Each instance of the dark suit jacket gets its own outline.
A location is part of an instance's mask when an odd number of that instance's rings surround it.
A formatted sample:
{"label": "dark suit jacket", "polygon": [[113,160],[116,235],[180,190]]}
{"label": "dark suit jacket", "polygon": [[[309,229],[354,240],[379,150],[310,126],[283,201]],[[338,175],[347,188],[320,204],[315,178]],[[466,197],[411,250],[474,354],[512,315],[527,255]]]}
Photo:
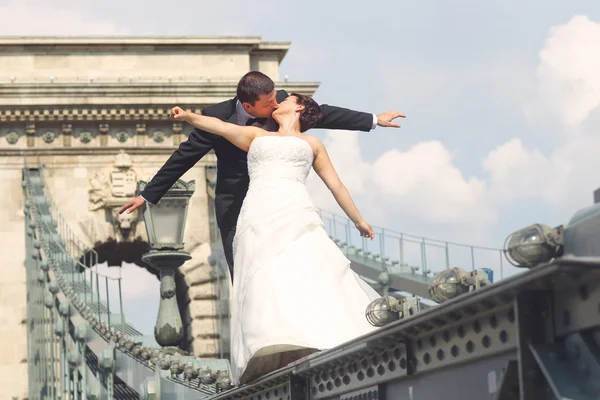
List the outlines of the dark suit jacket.
{"label": "dark suit jacket", "polygon": [[[213,148],[217,157],[217,181],[215,191],[215,209],[217,222],[222,233],[235,229],[242,203],[248,189],[249,181],[247,166],[247,153],[232,144],[222,137],[195,128],[191,133],[187,141],[181,143],[177,149],[152,179],[141,194],[148,202],[156,204],[171,186],[187,171],[192,167],[206,154]],[[367,131],[371,130],[373,122],[372,114],[321,104],[322,120],[315,128]],[[231,123],[236,123],[236,98],[203,109],[202,114],[218,118]],[[276,96],[278,102],[283,101],[288,95],[286,91],[280,89]]]}

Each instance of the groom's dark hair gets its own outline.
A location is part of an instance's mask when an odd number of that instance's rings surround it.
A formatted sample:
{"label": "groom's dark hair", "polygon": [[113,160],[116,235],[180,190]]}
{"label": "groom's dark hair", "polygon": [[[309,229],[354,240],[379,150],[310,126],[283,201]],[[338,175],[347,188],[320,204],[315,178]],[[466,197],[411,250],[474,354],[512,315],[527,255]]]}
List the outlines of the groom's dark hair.
{"label": "groom's dark hair", "polygon": [[300,131],[303,132],[307,131],[313,128],[322,118],[322,114],[321,109],[319,105],[315,100],[308,96],[296,93],[291,93],[290,96],[295,96],[297,104],[306,106],[301,113],[299,121],[300,123]]}
{"label": "groom's dark hair", "polygon": [[257,100],[263,95],[271,93],[276,88],[273,80],[263,73],[256,71],[250,71],[243,76],[240,80],[237,87],[237,95],[240,102],[254,105]]}

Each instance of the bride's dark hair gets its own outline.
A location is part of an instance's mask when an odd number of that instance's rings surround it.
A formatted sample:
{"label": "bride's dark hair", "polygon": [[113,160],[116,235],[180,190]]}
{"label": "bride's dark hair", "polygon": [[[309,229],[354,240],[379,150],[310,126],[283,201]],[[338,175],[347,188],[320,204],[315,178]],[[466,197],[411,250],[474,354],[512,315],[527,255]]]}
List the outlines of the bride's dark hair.
{"label": "bride's dark hair", "polygon": [[316,126],[322,117],[321,109],[318,103],[310,97],[296,93],[291,93],[290,96],[295,96],[297,104],[304,105],[305,109],[301,112],[299,121],[300,123],[300,131],[305,132]]}

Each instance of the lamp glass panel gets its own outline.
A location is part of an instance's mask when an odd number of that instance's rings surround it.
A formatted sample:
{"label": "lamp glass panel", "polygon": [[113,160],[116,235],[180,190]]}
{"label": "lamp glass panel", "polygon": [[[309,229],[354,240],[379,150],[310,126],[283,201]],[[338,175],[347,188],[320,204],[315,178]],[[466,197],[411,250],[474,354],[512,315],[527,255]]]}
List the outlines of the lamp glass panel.
{"label": "lamp glass panel", "polygon": [[150,245],[181,245],[183,242],[183,237],[185,226],[185,222],[187,199],[163,199],[156,205],[149,205],[150,221],[149,231],[152,231],[151,235],[153,239]]}

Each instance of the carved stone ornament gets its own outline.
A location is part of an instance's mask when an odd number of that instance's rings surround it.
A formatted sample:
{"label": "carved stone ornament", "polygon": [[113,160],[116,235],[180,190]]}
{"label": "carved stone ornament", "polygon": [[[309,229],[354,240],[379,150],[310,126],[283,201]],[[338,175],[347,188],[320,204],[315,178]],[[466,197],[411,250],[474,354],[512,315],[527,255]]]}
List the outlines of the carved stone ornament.
{"label": "carved stone ornament", "polygon": [[161,131],[154,131],[151,136],[153,140],[157,143],[160,143],[164,141],[165,137],[165,133]]}
{"label": "carved stone ornament", "polygon": [[95,172],[92,176],[89,181],[90,185],[90,189],[88,190],[89,198],[88,208],[91,212],[99,209],[105,207],[106,203],[106,199],[110,184],[108,178],[105,173],[99,172]]}
{"label": "carved stone ornament", "polygon": [[88,209],[92,211],[102,209],[108,210],[115,233],[116,241],[133,240],[135,236],[138,212],[127,214],[119,214],[118,211],[129,199],[135,196],[137,180],[137,173],[132,169],[133,163],[130,155],[122,150],[115,157],[113,169],[107,173],[101,172],[95,172],[90,180],[89,199]]}
{"label": "carved stone ornament", "polygon": [[131,169],[132,165],[131,157],[122,150],[115,158],[115,168],[111,173],[111,194],[115,197],[131,197],[135,195],[136,184],[137,182],[137,175],[133,169]]}
{"label": "carved stone ornament", "polygon": [[42,136],[43,141],[49,144],[53,142],[56,137],[57,136],[55,132],[51,131],[46,131]]}
{"label": "carved stone ornament", "polygon": [[123,143],[127,141],[129,136],[126,132],[120,131],[115,134],[116,139],[120,142]]}
{"label": "carved stone ornament", "polygon": [[81,142],[86,144],[90,142],[92,140],[93,136],[91,132],[87,131],[84,131],[80,133],[79,137]]}
{"label": "carved stone ornament", "polygon": [[119,214],[120,207],[114,207],[111,211],[111,215],[113,220],[113,224],[115,239],[118,243],[129,239],[133,240],[136,236],[136,231],[138,215],[138,211],[137,209],[130,213]]}
{"label": "carved stone ornament", "polygon": [[19,138],[19,134],[13,130],[6,135],[6,140],[8,143],[8,144],[12,145],[17,143]]}

